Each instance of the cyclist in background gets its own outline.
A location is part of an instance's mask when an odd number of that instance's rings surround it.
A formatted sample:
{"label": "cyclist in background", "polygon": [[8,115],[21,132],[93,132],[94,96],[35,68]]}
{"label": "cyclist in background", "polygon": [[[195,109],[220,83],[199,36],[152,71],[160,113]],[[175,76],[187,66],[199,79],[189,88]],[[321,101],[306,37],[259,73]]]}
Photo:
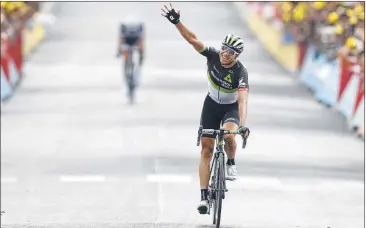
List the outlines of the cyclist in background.
{"label": "cyclist in background", "polygon": [[144,48],[145,44],[144,33],[144,25],[142,21],[141,21],[136,17],[132,15],[129,15],[120,23],[119,28],[119,36],[117,52],[117,57],[120,57],[122,53],[123,54],[125,63],[127,60],[127,50],[126,46],[137,46],[139,53],[139,64],[141,68],[143,62],[144,56]]}

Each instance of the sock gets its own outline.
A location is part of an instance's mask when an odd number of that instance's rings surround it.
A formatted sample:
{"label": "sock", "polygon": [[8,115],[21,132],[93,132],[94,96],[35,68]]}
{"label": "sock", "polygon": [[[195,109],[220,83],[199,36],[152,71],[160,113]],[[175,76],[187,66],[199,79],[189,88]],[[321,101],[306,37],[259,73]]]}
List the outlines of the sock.
{"label": "sock", "polygon": [[227,165],[235,165],[235,160],[233,159],[227,159]]}
{"label": "sock", "polygon": [[208,189],[201,189],[201,200],[207,200],[208,198],[207,197],[208,193]]}

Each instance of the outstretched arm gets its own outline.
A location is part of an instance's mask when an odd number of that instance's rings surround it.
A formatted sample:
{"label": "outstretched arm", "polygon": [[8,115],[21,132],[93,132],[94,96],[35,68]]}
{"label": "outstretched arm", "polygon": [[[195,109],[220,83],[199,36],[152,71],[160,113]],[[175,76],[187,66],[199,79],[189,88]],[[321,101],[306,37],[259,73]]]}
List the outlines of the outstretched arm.
{"label": "outstretched arm", "polygon": [[176,27],[184,39],[189,43],[198,51],[202,51],[205,47],[205,46],[196,36],[193,32],[191,32],[181,21],[176,24]]}
{"label": "outstretched arm", "polygon": [[164,5],[165,9],[166,10],[162,9],[163,14],[161,15],[167,18],[170,22],[174,24],[184,39],[189,43],[198,51],[202,51],[205,47],[203,43],[199,40],[198,39],[195,34],[188,29],[180,20],[180,13],[175,11],[175,10],[170,3],[170,9],[168,9],[168,7]]}
{"label": "outstretched arm", "polygon": [[248,94],[248,90],[244,89],[238,92],[238,107],[240,122],[240,126],[245,126],[247,115],[247,110]]}

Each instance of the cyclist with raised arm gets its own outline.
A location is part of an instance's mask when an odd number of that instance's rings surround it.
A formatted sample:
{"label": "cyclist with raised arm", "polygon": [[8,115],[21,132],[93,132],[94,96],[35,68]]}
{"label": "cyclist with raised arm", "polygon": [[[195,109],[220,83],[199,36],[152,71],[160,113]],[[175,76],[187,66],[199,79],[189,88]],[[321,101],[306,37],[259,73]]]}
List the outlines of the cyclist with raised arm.
{"label": "cyclist with raised arm", "polygon": [[[170,3],[170,9],[164,5],[162,16],[166,17],[171,23],[175,25],[183,38],[194,47],[194,49],[207,58],[208,93],[205,99],[202,110],[200,123],[204,129],[219,129],[221,124],[226,130],[239,131],[243,137],[247,138],[250,132],[248,128],[244,127],[247,115],[247,111],[248,91],[249,87],[247,70],[237,58],[243,50],[244,43],[242,39],[235,35],[230,34],[226,36],[222,43],[221,48],[219,51],[210,46],[205,46],[180,20],[180,13],[175,11]],[[197,208],[200,214],[207,214],[209,206],[208,199],[208,187],[210,175],[210,163],[214,148],[216,135],[207,135],[203,134],[201,141],[202,148],[199,168],[199,172],[201,193],[201,201]],[[227,179],[235,181],[238,175],[235,163],[236,142],[234,135],[225,135],[225,151],[228,157],[227,164]]]}

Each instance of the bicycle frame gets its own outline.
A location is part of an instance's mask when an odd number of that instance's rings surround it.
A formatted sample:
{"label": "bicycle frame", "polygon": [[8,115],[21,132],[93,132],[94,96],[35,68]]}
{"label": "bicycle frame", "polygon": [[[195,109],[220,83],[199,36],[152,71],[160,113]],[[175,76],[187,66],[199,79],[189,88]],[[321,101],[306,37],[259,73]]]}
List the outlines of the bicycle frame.
{"label": "bicycle frame", "polygon": [[[221,159],[218,159],[221,157],[223,161],[222,166],[222,167],[224,171],[226,167],[225,161],[224,144],[224,135],[227,134],[239,134],[238,132],[234,131],[225,130],[224,128],[220,128],[220,130],[208,129],[203,129],[202,125],[200,125],[198,133],[197,146],[199,146],[202,133],[202,131],[204,131],[217,134],[215,140],[216,148],[214,152],[210,170],[210,176],[211,178],[213,168],[216,167],[217,161]],[[226,187],[226,181],[225,170],[224,172],[224,183],[223,189],[224,187],[224,192],[228,191]],[[243,148],[244,149],[246,145],[246,139],[243,139],[242,149]],[[225,194],[222,196],[225,197]],[[211,181],[214,182],[214,180]]]}
{"label": "bicycle frame", "polygon": [[134,97],[134,92],[136,84],[135,72],[138,68],[138,65],[137,65],[135,60],[134,59],[135,50],[137,50],[136,46],[134,46],[128,45],[124,50],[126,54],[125,63],[124,70],[125,68],[125,81],[127,85],[128,89],[128,93],[130,101],[130,103],[133,103]]}
{"label": "bicycle frame", "polygon": [[[214,152],[211,164],[210,173],[210,178],[211,176],[213,177],[217,175],[212,176],[212,171],[215,166],[216,168],[217,162],[222,162],[223,175],[224,177],[223,187],[225,192],[229,191],[226,188],[226,177],[225,170],[226,166],[225,161],[224,142],[224,130],[220,128],[220,132],[217,136],[215,142],[216,148]],[[215,183],[215,180],[212,180],[212,184]],[[220,158],[222,158],[222,161],[219,159]],[[225,195],[224,193],[223,198]],[[221,132],[222,130],[222,134]]]}
{"label": "bicycle frame", "polygon": [[132,78],[134,73],[134,66],[135,64],[133,59],[134,49],[132,46],[128,46],[125,51],[126,54],[125,59],[125,75],[127,79],[130,78]]}
{"label": "bicycle frame", "polygon": [[[241,134],[237,131],[232,131],[223,129],[225,128],[220,128],[220,130],[208,129],[201,129],[204,127],[200,126],[198,133],[197,146],[199,146],[202,133],[217,134],[215,142],[216,142],[216,146],[211,163],[210,173],[209,188],[209,192],[208,196],[209,204],[208,213],[209,215],[212,207],[214,208],[213,220],[213,224],[216,224],[216,228],[220,226],[221,219],[222,201],[225,197],[225,192],[227,192],[226,183],[225,170],[226,166],[225,162],[224,143],[224,134]],[[246,145],[246,138],[243,138],[243,149]],[[214,200],[216,205],[213,206]],[[215,179],[218,178],[218,181]]]}

